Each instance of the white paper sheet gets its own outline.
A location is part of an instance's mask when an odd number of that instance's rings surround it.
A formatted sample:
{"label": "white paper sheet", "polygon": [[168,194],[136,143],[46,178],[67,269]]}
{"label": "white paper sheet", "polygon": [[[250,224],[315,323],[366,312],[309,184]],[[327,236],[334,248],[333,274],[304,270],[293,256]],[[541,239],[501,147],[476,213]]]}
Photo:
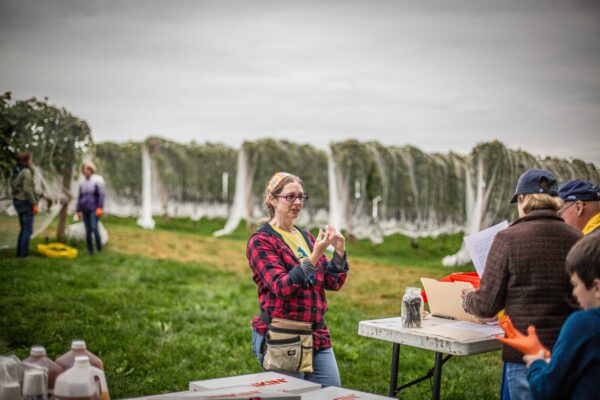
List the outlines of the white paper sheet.
{"label": "white paper sheet", "polygon": [[508,227],[508,222],[505,220],[498,224],[474,234],[464,237],[464,241],[477,272],[480,277],[483,275],[488,254],[496,234],[500,231]]}
{"label": "white paper sheet", "polygon": [[447,325],[453,329],[457,329],[469,331],[478,333],[483,335],[492,337],[503,334],[502,328],[497,324],[482,324],[474,323],[466,321],[458,321]]}

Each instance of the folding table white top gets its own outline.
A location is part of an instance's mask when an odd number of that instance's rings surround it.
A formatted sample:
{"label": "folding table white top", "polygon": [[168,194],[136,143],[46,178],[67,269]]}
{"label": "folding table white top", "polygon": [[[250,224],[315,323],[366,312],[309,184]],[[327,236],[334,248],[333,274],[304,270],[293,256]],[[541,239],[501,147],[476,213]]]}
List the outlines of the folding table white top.
{"label": "folding table white top", "polygon": [[428,316],[423,322],[422,328],[403,328],[400,317],[360,321],[358,331],[358,335],[390,342],[452,355],[471,355],[500,350],[503,344],[494,337],[503,333],[502,329],[497,325],[487,325],[436,317]]}

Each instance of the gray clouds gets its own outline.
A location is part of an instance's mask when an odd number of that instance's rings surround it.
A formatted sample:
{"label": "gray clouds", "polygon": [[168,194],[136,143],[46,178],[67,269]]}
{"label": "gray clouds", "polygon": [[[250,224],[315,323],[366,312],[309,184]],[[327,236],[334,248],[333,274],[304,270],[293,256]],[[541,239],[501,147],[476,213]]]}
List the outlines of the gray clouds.
{"label": "gray clouds", "polygon": [[600,3],[593,1],[401,1],[95,1],[24,1],[0,2],[0,88],[13,91],[16,97],[44,96],[89,121],[96,141],[141,139],[153,133],[180,141],[219,141],[234,145],[261,137],[280,137],[324,147],[329,141],[355,138],[397,145],[413,144],[427,151],[469,151],[476,143],[496,139],[536,154],[580,158],[600,164]]}

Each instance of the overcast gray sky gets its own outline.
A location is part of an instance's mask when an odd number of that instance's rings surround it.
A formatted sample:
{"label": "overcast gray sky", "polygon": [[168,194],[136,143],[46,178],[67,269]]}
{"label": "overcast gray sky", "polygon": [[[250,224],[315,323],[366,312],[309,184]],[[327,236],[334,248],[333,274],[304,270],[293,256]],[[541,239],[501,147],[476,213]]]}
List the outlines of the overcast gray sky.
{"label": "overcast gray sky", "polygon": [[521,148],[534,154],[581,158],[600,166],[600,1],[447,0],[429,1],[222,1],[110,1],[0,0],[0,91],[12,91],[15,98],[44,97],[88,121],[96,142],[138,140],[156,134],[182,142],[221,142],[237,147],[245,140],[274,137],[325,147],[329,142],[351,138],[377,141],[390,145],[412,144],[426,151],[467,153],[476,143],[498,139],[513,148]]}

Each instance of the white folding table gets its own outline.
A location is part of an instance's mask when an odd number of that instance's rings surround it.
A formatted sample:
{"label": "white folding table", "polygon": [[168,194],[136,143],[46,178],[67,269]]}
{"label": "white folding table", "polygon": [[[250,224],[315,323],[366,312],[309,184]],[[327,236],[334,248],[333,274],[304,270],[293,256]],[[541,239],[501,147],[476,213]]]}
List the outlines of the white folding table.
{"label": "white folding table", "polygon": [[[362,336],[387,341],[393,343],[392,363],[390,376],[389,397],[396,397],[401,390],[433,377],[432,399],[438,400],[440,396],[442,365],[453,355],[473,355],[502,349],[502,343],[495,339],[494,334],[502,334],[501,327],[476,326],[479,324],[472,324],[473,330],[469,331],[469,323],[460,323],[465,337],[451,326],[458,321],[430,316],[423,320],[423,329],[403,329],[400,317],[363,321],[359,323],[358,334]],[[435,352],[435,361],[434,368],[429,370],[426,375],[401,386],[397,386],[400,345],[406,345]],[[443,330],[456,333],[446,335],[442,334]]]}

